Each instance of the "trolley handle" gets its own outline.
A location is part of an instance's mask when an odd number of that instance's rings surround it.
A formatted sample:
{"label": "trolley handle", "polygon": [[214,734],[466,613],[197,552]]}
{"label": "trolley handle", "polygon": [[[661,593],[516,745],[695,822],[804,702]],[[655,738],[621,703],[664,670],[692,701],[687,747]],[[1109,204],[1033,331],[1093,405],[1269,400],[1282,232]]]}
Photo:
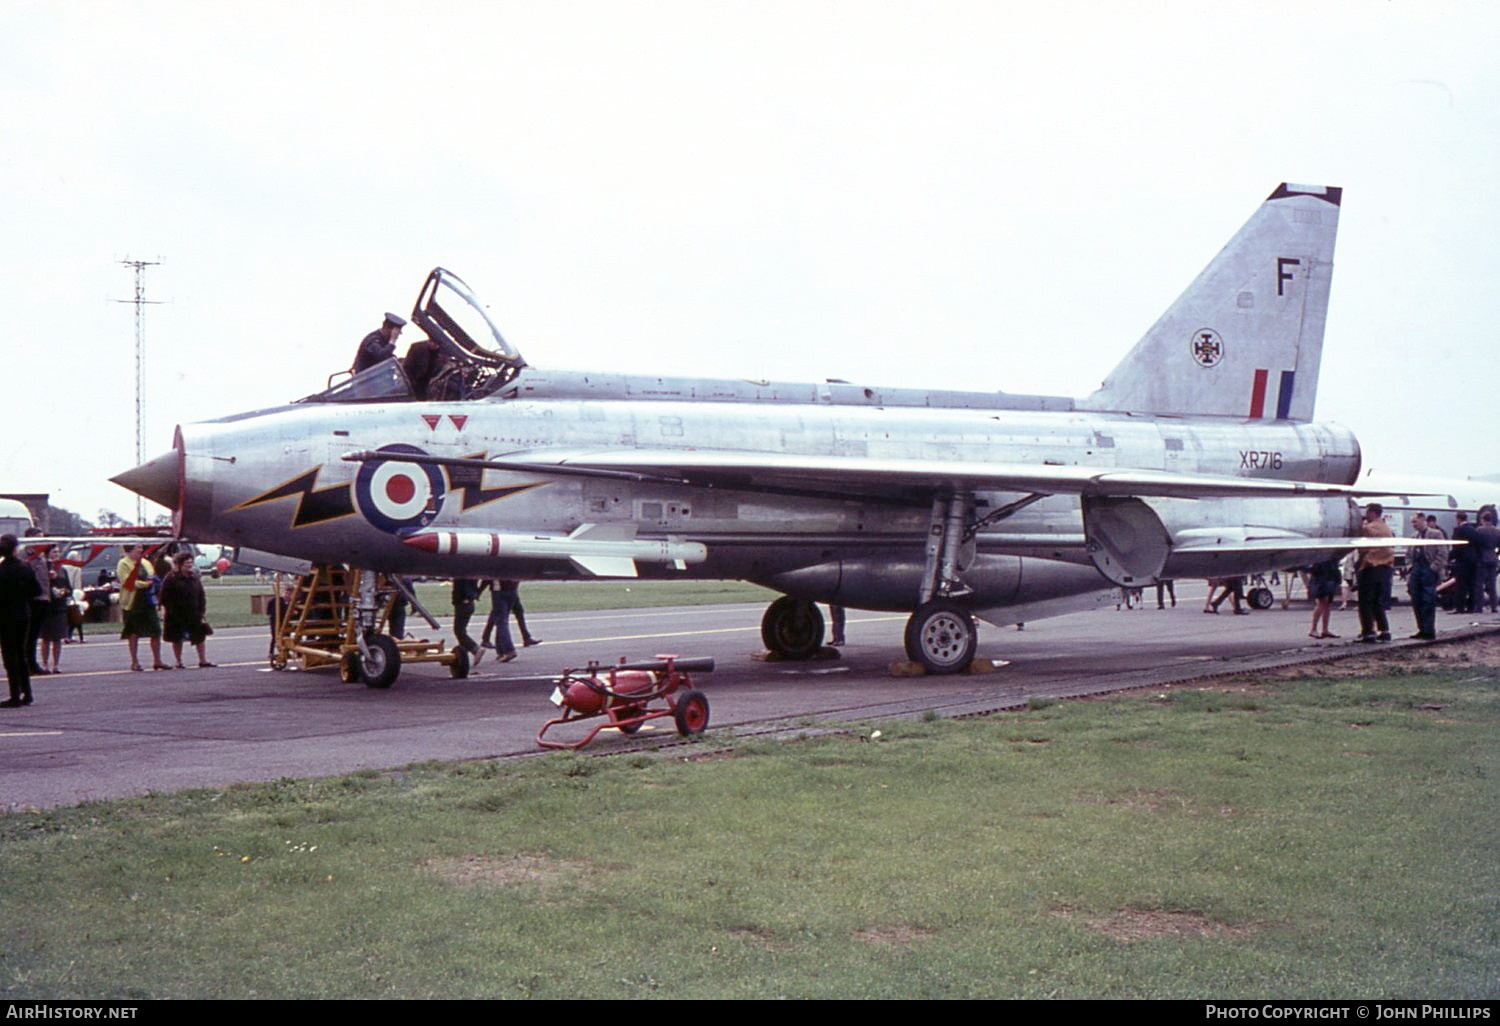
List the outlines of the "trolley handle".
{"label": "trolley handle", "polygon": [[689,658],[659,659],[655,660],[601,666],[600,669],[665,671],[670,666],[678,672],[713,672],[715,668],[715,657],[693,657]]}

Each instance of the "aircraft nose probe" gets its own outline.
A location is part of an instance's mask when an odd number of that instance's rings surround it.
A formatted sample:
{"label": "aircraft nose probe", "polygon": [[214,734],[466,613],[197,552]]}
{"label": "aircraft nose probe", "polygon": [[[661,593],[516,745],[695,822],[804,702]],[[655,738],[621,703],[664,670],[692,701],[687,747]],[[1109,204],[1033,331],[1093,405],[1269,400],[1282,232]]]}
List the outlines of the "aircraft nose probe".
{"label": "aircraft nose probe", "polygon": [[138,466],[112,477],[110,481],[169,509],[176,510],[179,506],[181,477],[180,473],[181,453],[174,448]]}

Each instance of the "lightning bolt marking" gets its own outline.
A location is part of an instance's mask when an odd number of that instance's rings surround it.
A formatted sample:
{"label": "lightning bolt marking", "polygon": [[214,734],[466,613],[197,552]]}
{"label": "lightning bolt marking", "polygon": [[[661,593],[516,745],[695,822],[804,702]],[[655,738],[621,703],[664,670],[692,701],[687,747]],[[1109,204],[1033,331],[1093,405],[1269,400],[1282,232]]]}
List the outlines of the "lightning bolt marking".
{"label": "lightning bolt marking", "polygon": [[298,500],[294,510],[291,525],[294,529],[323,523],[346,516],[352,515],[355,511],[350,492],[352,481],[317,490],[314,486],[321,469],[321,464],[284,483],[243,502],[225,511],[231,513],[280,499],[296,496]]}
{"label": "lightning bolt marking", "polygon": [[[483,469],[475,467],[456,467],[450,466],[446,468],[450,490],[461,494],[460,512],[465,512],[478,507],[545,484],[541,482],[492,488],[484,488],[482,484]],[[474,453],[463,457],[469,459],[485,459],[486,453]]]}

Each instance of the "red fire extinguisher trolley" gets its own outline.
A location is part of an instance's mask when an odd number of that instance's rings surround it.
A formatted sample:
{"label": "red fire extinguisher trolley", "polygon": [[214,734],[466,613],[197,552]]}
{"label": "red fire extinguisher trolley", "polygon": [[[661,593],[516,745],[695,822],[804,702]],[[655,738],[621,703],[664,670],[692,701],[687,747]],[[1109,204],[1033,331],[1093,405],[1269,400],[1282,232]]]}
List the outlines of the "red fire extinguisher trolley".
{"label": "red fire extinguisher trolley", "polygon": [[[715,665],[713,657],[684,658],[668,653],[650,661],[604,665],[593,661],[583,667],[564,670],[550,698],[562,711],[562,715],[545,723],[536,736],[538,746],[551,749],[578,749],[591,742],[601,730],[612,727],[627,735],[636,733],[644,723],[657,718],[673,717],[678,733],[685,737],[701,734],[708,726],[710,708],[706,694],[692,686],[691,673],[713,672]],[[570,742],[549,739],[545,736],[556,726],[588,719],[601,720],[582,739]]]}

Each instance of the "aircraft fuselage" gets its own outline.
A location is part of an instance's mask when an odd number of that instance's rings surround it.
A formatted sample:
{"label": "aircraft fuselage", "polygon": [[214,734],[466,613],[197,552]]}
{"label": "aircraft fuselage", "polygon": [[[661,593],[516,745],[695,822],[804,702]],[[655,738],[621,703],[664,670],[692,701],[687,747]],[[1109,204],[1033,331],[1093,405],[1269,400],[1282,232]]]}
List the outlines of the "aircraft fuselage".
{"label": "aircraft fuselage", "polygon": [[[912,609],[929,526],[930,503],[916,494],[834,494],[811,481],[796,493],[419,465],[398,458],[378,466],[345,462],[345,454],[406,442],[429,456],[483,458],[536,449],[588,452],[632,447],[773,452],[801,456],[1135,469],[1346,484],[1359,474],[1359,447],[1342,427],[1208,417],[1146,418],[1088,412],[628,400],[500,398],[456,403],[304,404],[181,428],[183,533],[195,539],[246,546],[317,562],[345,562],[413,575],[560,578],[593,576],[566,555],[510,555],[503,544],[480,550],[424,551],[406,541],[415,532],[489,532],[563,539],[586,525],[620,525],[640,541],[698,542],[706,555],[692,564],[640,561],[640,576],[754,579],[806,597],[871,608]],[[1014,603],[1025,577],[1027,602],[1099,591],[1110,586],[1089,561],[1079,497],[1052,494],[979,531],[967,574],[978,610]],[[1149,499],[1168,533],[1259,522],[1310,536],[1342,536],[1351,529],[1348,499]],[[1024,492],[977,492],[976,518],[1026,497]],[[1222,557],[1199,565],[1169,565],[1167,577],[1233,572]]]}

